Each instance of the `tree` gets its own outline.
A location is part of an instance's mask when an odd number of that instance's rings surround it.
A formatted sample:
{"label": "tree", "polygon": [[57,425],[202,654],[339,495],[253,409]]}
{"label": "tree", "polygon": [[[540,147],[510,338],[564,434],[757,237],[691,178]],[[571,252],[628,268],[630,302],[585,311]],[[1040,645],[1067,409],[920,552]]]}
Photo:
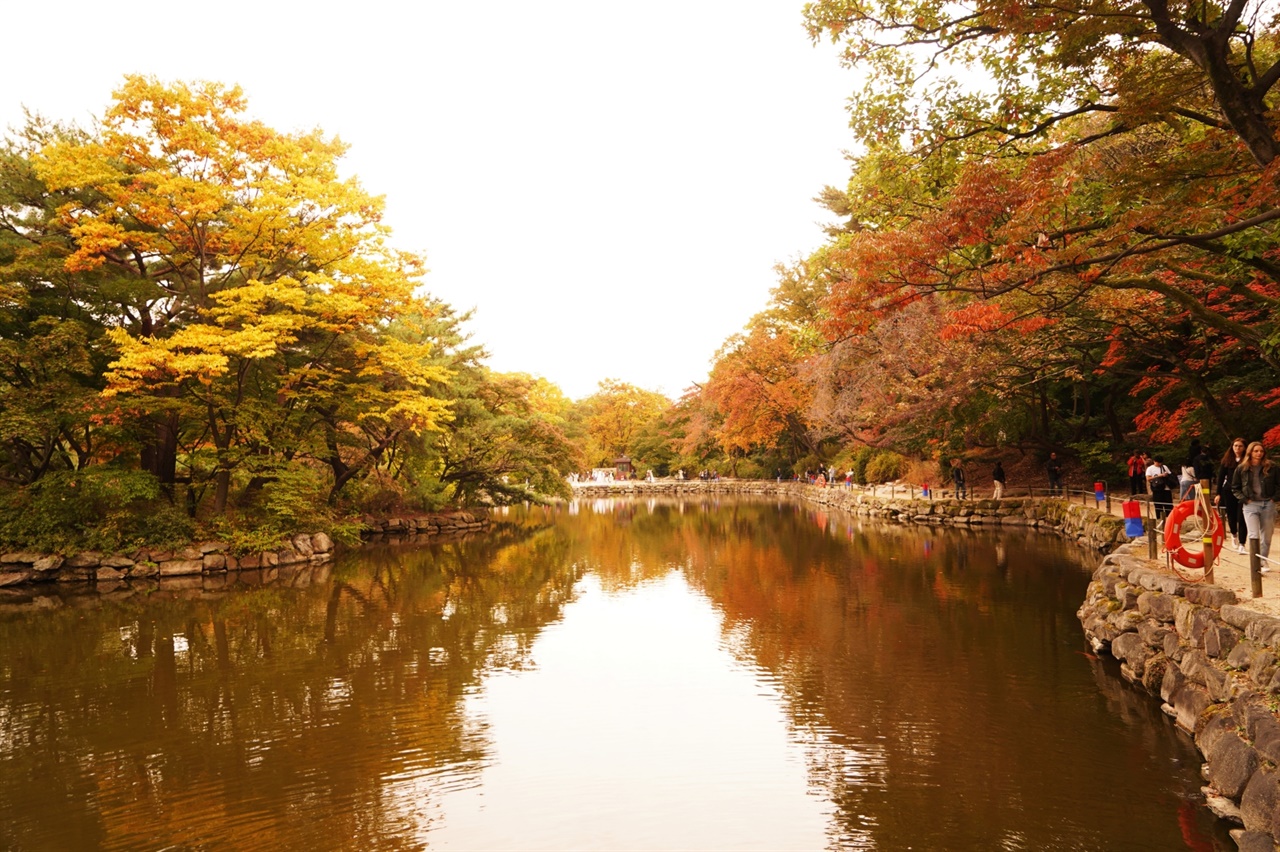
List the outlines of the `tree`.
{"label": "tree", "polygon": [[147,424],[142,464],[165,484],[173,484],[181,454],[193,480],[213,478],[215,513],[226,508],[233,472],[244,466],[259,476],[297,458],[314,458],[332,471],[331,500],[354,477],[369,469],[400,437],[438,429],[447,418],[447,404],[426,392],[448,375],[430,360],[430,343],[400,340],[385,333],[388,322],[424,309],[414,292],[423,269],[419,258],[389,249],[381,220],[382,202],[336,172],[343,145],[318,133],[282,134],[246,117],[242,91],[212,83],[166,85],[149,78],[128,77],[94,137],[56,139],[33,154],[35,174],[50,192],[71,195],[57,210],[56,224],[70,241],[62,268],[70,274],[96,276],[116,310],[106,323],[117,354],[106,377],[105,396],[115,401],[115,418]]}
{"label": "tree", "polygon": [[869,73],[868,85],[850,101],[854,127],[860,138],[874,143],[905,138],[928,151],[960,140],[998,150],[1037,144],[1051,128],[1079,116],[1100,115],[1111,121],[1104,134],[1151,121],[1180,121],[1236,135],[1259,165],[1269,165],[1280,152],[1276,138],[1275,88],[1280,79],[1275,23],[1264,0],[1231,0],[1227,4],[1145,0],[1122,0],[1118,3],[1040,2],[956,4],[935,0],[819,0],[804,7],[811,37],[828,36],[842,47],[844,59]]}
{"label": "tree", "polygon": [[772,331],[762,322],[758,322],[746,332],[730,338],[717,353],[712,370],[703,392],[720,414],[713,434],[734,463],[736,477],[736,457],[755,448],[772,448],[788,439],[791,446],[813,451],[806,419],[812,396],[811,385],[801,376],[802,356],[790,333]]}
{"label": "tree", "polygon": [[588,440],[587,461],[594,465],[611,466],[619,456],[633,451],[636,438],[646,427],[662,415],[671,405],[671,401],[661,393],[645,390],[614,379],[605,379],[599,383],[597,392],[579,403],[577,407]]}

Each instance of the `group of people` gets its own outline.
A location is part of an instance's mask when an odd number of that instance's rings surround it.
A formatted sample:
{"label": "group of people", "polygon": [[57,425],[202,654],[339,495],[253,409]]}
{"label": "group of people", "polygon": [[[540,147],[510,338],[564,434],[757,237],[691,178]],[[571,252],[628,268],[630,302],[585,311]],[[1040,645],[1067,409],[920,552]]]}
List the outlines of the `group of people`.
{"label": "group of people", "polygon": [[1181,501],[1193,496],[1201,481],[1210,483],[1214,505],[1225,519],[1238,552],[1244,552],[1247,539],[1258,540],[1258,553],[1264,558],[1268,557],[1276,513],[1275,501],[1280,484],[1280,465],[1273,464],[1261,440],[1247,443],[1244,438],[1236,438],[1216,466],[1210,450],[1197,439],[1192,441],[1189,451],[1176,473],[1169,468],[1160,454],[1150,455],[1137,450],[1127,459],[1131,495],[1149,494],[1158,520],[1167,517],[1174,504],[1173,494],[1176,489]]}
{"label": "group of people", "polygon": [[[951,464],[951,473],[956,499],[965,499],[969,496],[965,472],[959,458],[953,458]],[[993,499],[1002,499],[1006,479],[1006,475],[1001,462],[996,461],[991,474],[993,485]]]}

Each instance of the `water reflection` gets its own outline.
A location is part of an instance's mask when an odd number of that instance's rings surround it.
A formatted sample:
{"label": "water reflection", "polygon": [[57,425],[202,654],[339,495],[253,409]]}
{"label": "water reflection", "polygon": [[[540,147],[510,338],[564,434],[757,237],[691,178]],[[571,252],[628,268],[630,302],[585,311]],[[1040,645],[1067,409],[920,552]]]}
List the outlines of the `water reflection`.
{"label": "water reflection", "polygon": [[1234,845],[1197,801],[1198,762],[1189,741],[1103,664],[1085,656],[1075,613],[1087,578],[1078,554],[1055,541],[1019,531],[995,533],[884,526],[781,502],[707,499],[609,501],[503,512],[504,532],[460,542],[371,549],[273,583],[223,589],[121,588],[111,596],[35,596],[0,611],[0,844],[6,848],[526,848],[1229,849]]}

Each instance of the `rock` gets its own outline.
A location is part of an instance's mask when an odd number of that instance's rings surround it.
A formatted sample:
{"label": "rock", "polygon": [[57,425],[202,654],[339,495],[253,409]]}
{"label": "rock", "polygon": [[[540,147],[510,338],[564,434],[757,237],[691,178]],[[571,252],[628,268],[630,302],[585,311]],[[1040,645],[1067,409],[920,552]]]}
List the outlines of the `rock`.
{"label": "rock", "polygon": [[95,579],[99,584],[121,580],[126,574],[114,568],[105,566],[101,566],[96,569]]}
{"label": "rock", "polygon": [[1268,618],[1266,615],[1238,604],[1231,604],[1222,606],[1219,615],[1226,623],[1243,631],[1247,630],[1249,624],[1256,620]]}
{"label": "rock", "polygon": [[100,564],[103,554],[95,551],[85,551],[77,553],[66,559],[65,566],[72,568],[83,568],[96,567]]}
{"label": "rock", "polygon": [[1167,635],[1176,635],[1172,628],[1157,621],[1149,619],[1138,626],[1138,634],[1144,643],[1151,648],[1163,650]]}
{"label": "rock", "polygon": [[1259,765],[1258,755],[1248,743],[1232,730],[1217,738],[1212,748],[1206,750],[1204,755],[1208,758],[1209,781],[1223,796],[1237,801]]}
{"label": "rock", "polygon": [[1277,780],[1276,771],[1263,766],[1254,772],[1244,791],[1240,804],[1240,810],[1243,823],[1247,830],[1272,834],[1276,834],[1275,816],[1280,808],[1280,784]]}
{"label": "rock", "polygon": [[227,551],[227,545],[223,542],[204,542],[199,545],[199,549],[201,553],[206,555],[210,553],[221,553]]}
{"label": "rock", "polygon": [[1190,585],[1185,588],[1184,597],[1193,603],[1212,608],[1218,609],[1225,605],[1233,605],[1237,603],[1237,596],[1233,591],[1210,585]]}
{"label": "rock", "polygon": [[125,573],[131,578],[149,578],[158,576],[159,572],[159,564],[144,560],[136,563],[133,567],[126,569]]}
{"label": "rock", "polygon": [[33,563],[46,554],[31,552],[9,552],[0,554],[0,564],[6,564],[25,563],[29,564]]}
{"label": "rock", "polygon": [[227,566],[227,559],[221,552],[208,552],[203,555],[202,562],[202,570],[209,572],[221,572],[226,570]]}
{"label": "rock", "polygon": [[100,565],[118,569],[131,567],[135,564],[135,560],[119,555],[105,556],[100,562]]}
{"label": "rock", "polygon": [[1148,617],[1171,623],[1174,619],[1174,603],[1176,597],[1162,593],[1147,591],[1139,595],[1137,603],[1139,611]]}
{"label": "rock", "polygon": [[3,587],[25,583],[31,580],[35,575],[35,571],[29,570],[7,571],[0,572],[0,587]]}
{"label": "rock", "polygon": [[159,573],[162,578],[167,577],[200,574],[203,569],[203,559],[175,559],[159,563]]}
{"label": "rock", "polygon": [[1243,640],[1235,645],[1231,650],[1227,658],[1227,663],[1232,667],[1239,670],[1247,670],[1251,663],[1251,659],[1258,649],[1252,643],[1247,640]]}
{"label": "rock", "polygon": [[1111,644],[1111,652],[1114,657],[1128,664],[1130,668],[1137,676],[1141,677],[1142,667],[1150,651],[1137,633],[1124,633],[1113,640]]}
{"label": "rock", "polygon": [[54,555],[49,555],[36,560],[32,565],[32,569],[38,573],[42,573],[55,571],[62,567],[64,563],[63,557]]}
{"label": "rock", "polygon": [[1209,627],[1204,633],[1203,642],[1206,653],[1211,657],[1217,658],[1229,654],[1241,638],[1240,632],[1226,624],[1216,623]]}
{"label": "rock", "polygon": [[[1238,852],[1275,852],[1275,842],[1269,834],[1261,832],[1236,829],[1229,831],[1231,839],[1235,842]],[[1242,822],[1239,811],[1235,809],[1235,816],[1223,816],[1237,822]]]}
{"label": "rock", "polygon": [[326,534],[322,532],[314,534],[311,538],[311,542],[312,548],[315,553],[328,553],[332,551],[334,547],[332,539]]}
{"label": "rock", "polygon": [[1245,635],[1256,644],[1274,646],[1280,643],[1280,618],[1263,615],[1249,623],[1245,629]]}
{"label": "rock", "polygon": [[299,534],[292,537],[293,550],[300,556],[309,557],[313,552],[311,541],[311,536],[306,534]]}

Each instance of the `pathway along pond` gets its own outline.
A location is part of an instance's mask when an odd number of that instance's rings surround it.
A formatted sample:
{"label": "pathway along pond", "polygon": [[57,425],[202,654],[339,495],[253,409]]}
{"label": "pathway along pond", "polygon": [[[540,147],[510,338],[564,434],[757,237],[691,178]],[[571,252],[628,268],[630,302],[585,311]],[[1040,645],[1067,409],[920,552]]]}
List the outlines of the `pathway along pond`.
{"label": "pathway along pond", "polygon": [[498,516],[511,526],[461,543],[370,548],[259,586],[256,575],[231,576],[224,591],[151,587],[94,595],[69,588],[10,594],[0,611],[0,847],[8,849],[528,849],[1233,850],[1225,828],[1200,805],[1199,759],[1192,743],[1110,665],[1087,656],[1077,617],[1093,558],[1053,538],[1023,531],[978,532],[880,525],[763,499],[594,501]]}

